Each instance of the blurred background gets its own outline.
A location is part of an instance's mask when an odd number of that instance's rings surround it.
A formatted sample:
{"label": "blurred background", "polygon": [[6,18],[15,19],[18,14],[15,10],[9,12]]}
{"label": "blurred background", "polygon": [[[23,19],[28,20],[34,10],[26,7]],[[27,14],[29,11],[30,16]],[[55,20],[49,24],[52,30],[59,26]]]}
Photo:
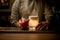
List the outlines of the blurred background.
{"label": "blurred background", "polygon": [[0,26],[3,27],[10,27],[11,25],[10,20],[9,22],[11,12],[11,8],[14,1],[15,0],[0,0]]}

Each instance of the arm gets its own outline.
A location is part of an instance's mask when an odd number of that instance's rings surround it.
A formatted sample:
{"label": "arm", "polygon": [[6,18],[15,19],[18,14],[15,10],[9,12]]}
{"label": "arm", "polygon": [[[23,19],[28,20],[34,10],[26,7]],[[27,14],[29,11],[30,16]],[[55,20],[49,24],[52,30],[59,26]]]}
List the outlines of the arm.
{"label": "arm", "polygon": [[11,23],[17,26],[16,24],[18,23],[20,17],[19,14],[19,4],[20,0],[15,0],[15,1],[12,7],[11,16]]}
{"label": "arm", "polygon": [[55,22],[54,19],[55,18],[54,15],[52,8],[53,7],[48,6],[50,5],[45,4],[45,11],[44,15],[45,13],[45,18],[48,23],[48,29],[50,30],[55,26],[53,26]]}
{"label": "arm", "polygon": [[46,21],[50,21],[53,16],[52,11],[51,9],[47,8],[45,8],[45,13],[44,13]]}
{"label": "arm", "polygon": [[[16,26],[20,29],[27,28],[28,24],[27,26],[29,20],[27,20],[23,19],[21,15],[22,15],[21,11],[24,10],[20,7],[24,4],[20,3],[25,0],[20,0],[22,1],[18,0],[15,0],[15,1],[12,7],[11,18],[11,23],[15,26]],[[19,5],[22,4],[21,6]],[[23,5],[23,7],[24,7],[24,6]]]}

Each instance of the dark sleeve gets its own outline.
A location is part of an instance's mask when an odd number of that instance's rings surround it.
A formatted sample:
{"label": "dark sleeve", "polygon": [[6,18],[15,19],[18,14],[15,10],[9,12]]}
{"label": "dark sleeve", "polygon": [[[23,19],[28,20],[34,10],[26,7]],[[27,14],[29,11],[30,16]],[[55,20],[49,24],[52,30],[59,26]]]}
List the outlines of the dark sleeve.
{"label": "dark sleeve", "polygon": [[54,15],[52,8],[53,7],[48,6],[50,5],[45,4],[45,14],[44,12],[46,21],[48,21],[48,29],[50,30],[54,30],[55,22],[56,21]]}
{"label": "dark sleeve", "polygon": [[44,13],[46,21],[50,21],[52,16],[53,16],[52,6],[51,8],[49,5],[45,4],[45,12]]}

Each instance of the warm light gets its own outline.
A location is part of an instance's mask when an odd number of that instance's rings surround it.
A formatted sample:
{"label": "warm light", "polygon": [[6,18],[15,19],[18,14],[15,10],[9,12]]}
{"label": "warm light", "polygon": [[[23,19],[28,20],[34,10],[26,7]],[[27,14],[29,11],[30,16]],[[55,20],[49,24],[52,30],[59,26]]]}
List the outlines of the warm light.
{"label": "warm light", "polygon": [[29,25],[30,29],[35,29],[35,28],[38,24],[39,23],[38,19],[39,21],[38,16],[29,16]]}
{"label": "warm light", "polygon": [[29,26],[36,27],[38,24],[38,20],[30,20],[29,22]]}

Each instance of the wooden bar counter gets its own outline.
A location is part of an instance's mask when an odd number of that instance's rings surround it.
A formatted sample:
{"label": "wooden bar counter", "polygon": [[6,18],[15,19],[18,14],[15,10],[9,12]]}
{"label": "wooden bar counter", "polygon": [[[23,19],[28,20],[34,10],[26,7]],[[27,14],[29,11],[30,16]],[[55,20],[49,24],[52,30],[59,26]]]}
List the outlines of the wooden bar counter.
{"label": "wooden bar counter", "polygon": [[[18,28],[14,27],[5,27],[5,30],[0,29],[0,40],[60,40],[60,34],[56,32],[50,31],[34,31],[22,30],[18,30]],[[9,29],[6,29],[7,28]]]}

